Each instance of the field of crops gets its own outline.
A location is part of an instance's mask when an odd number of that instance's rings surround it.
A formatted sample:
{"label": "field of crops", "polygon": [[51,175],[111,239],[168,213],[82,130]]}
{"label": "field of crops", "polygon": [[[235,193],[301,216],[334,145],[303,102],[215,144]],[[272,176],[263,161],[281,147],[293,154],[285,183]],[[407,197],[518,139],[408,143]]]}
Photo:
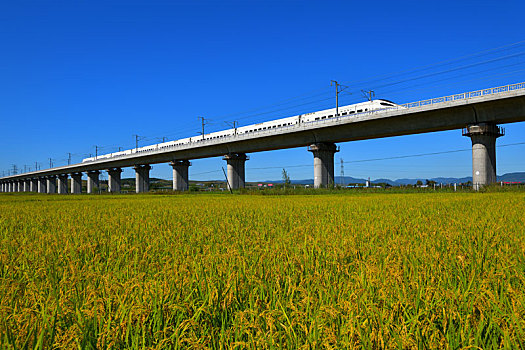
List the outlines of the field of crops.
{"label": "field of crops", "polygon": [[165,195],[77,196],[0,194],[0,348],[252,348],[450,348],[525,348],[525,193],[451,193],[260,196],[238,195]]}

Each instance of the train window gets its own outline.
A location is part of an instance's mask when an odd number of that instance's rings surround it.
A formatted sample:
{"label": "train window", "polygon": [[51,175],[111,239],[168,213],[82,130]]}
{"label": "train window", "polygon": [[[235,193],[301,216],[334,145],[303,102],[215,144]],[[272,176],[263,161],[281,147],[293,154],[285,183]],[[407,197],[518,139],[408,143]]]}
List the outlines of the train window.
{"label": "train window", "polygon": [[342,115],[347,115],[347,112],[343,112]]}
{"label": "train window", "polygon": [[356,113],[360,113],[364,110],[361,109],[356,111],[358,112]]}
{"label": "train window", "polygon": [[315,120],[319,120],[321,118],[317,117],[316,116]]}
{"label": "train window", "polygon": [[365,109],[365,111],[368,111],[368,109]]}
{"label": "train window", "polygon": [[333,116],[334,115],[329,115],[328,118],[332,118]]}
{"label": "train window", "polygon": [[385,106],[395,106],[393,104],[383,103],[385,102],[380,102],[380,105]]}
{"label": "train window", "polygon": [[354,111],[350,111],[349,114],[354,114],[356,112]]}
{"label": "train window", "polygon": [[326,119],[326,116],[322,116],[324,117],[321,117],[321,119]]}

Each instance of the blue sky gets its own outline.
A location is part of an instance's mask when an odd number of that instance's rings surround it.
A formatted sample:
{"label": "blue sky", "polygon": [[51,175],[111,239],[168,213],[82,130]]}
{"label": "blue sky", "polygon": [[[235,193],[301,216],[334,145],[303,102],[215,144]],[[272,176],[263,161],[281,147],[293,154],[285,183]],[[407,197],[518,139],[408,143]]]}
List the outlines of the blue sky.
{"label": "blue sky", "polygon": [[[0,171],[35,166],[48,167],[50,157],[55,165],[66,164],[69,151],[75,163],[102,146],[101,154],[134,147],[134,134],[142,135],[141,145],[152,144],[164,136],[171,140],[196,135],[200,128],[199,115],[208,119],[207,131],[226,129],[227,123],[236,120],[242,125],[333,107],[335,102],[329,80],[337,80],[350,87],[341,96],[341,105],[365,100],[359,90],[374,89],[377,97],[401,103],[477,89],[525,81],[525,46],[523,24],[525,5],[522,1],[395,1],[82,1],[5,1],[0,1],[0,106],[1,136]],[[470,148],[470,141],[457,131],[344,143],[336,157],[336,175],[340,173],[340,159],[345,160],[345,176],[398,179],[409,177],[466,176],[471,175],[471,153],[467,151],[432,156],[369,162],[354,161]],[[281,167],[286,168],[293,179],[313,178],[312,154],[302,148],[251,154],[246,166],[247,181],[281,178]],[[525,170],[525,144],[498,148],[498,174]],[[222,179],[223,159],[193,160],[189,179]],[[505,125],[508,134],[497,141],[500,145],[525,142],[525,123]],[[152,176],[171,179],[171,167],[164,165],[153,165]],[[124,176],[133,176],[132,169],[125,169]]]}

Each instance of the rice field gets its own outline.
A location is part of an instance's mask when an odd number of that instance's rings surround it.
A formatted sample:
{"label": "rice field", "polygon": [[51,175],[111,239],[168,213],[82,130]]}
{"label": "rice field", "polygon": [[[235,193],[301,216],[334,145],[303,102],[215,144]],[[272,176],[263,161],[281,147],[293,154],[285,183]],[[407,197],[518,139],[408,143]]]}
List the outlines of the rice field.
{"label": "rice field", "polygon": [[263,196],[190,194],[180,195],[60,196],[56,195],[0,194],[0,349],[66,349],[179,348],[246,349],[279,348],[293,349],[390,348],[406,349],[419,348],[525,348],[525,192],[502,193],[444,193]]}

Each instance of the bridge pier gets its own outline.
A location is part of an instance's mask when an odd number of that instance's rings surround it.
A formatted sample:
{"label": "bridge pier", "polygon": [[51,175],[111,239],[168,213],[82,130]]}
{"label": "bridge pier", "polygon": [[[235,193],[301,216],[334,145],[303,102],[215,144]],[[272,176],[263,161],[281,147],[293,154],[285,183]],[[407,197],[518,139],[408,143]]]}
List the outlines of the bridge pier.
{"label": "bridge pier", "polygon": [[312,152],[314,157],[314,188],[326,188],[334,185],[334,154],[339,151],[337,147],[334,143],[316,143],[308,146],[308,151]]}
{"label": "bridge pier", "polygon": [[47,192],[48,194],[52,194],[56,193],[56,176],[52,175],[53,176],[47,176]]}
{"label": "bridge pier", "polygon": [[122,169],[120,168],[112,168],[107,170],[108,174],[108,192],[113,193],[119,193],[121,190],[121,177]]}
{"label": "bridge pier", "polygon": [[148,165],[135,165],[134,167],[136,174],[136,193],[141,193],[150,191],[149,190],[149,172],[152,166]]}
{"label": "bridge pier", "polygon": [[469,125],[463,131],[463,136],[467,136],[471,138],[472,144],[472,168],[473,188],[478,191],[481,187],[497,182],[496,167],[496,139],[504,135],[504,129],[492,123],[479,123],[481,124]]}
{"label": "bridge pier", "polygon": [[82,191],[82,173],[71,173],[71,194],[80,194]]}
{"label": "bridge pier", "polygon": [[39,177],[38,180],[38,193],[46,193],[46,187],[47,179],[44,177]]}
{"label": "bridge pier", "polygon": [[33,178],[31,179],[30,180],[30,191],[33,192],[38,192],[38,180],[37,178]]}
{"label": "bridge pier", "polygon": [[175,160],[169,163],[173,169],[173,191],[187,191],[189,187],[189,167],[191,164],[191,162],[187,160]]}
{"label": "bridge pier", "polygon": [[228,189],[233,190],[245,187],[245,162],[250,158],[244,153],[231,153],[224,156],[223,159],[227,161],[227,171]]}
{"label": "bridge pier", "polygon": [[23,191],[25,192],[29,192],[30,190],[30,179],[24,179],[23,182]]}
{"label": "bridge pier", "polygon": [[67,188],[68,175],[66,174],[62,174],[58,176],[58,182],[57,189],[59,194],[66,194],[68,193]]}
{"label": "bridge pier", "polygon": [[100,171],[96,170],[92,171],[88,171],[87,174],[88,179],[87,180],[87,192],[88,194],[92,194],[95,188],[95,187],[99,188],[99,179]]}

